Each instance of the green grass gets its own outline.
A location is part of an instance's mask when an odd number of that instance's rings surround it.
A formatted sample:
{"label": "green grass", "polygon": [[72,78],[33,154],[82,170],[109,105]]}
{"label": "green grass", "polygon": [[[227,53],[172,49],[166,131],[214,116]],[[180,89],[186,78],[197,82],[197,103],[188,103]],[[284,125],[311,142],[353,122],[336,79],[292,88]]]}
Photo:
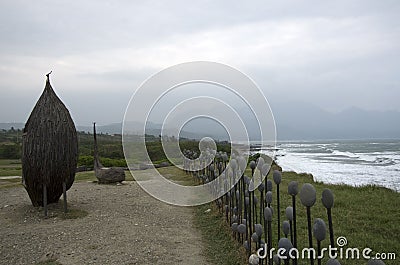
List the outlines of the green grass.
{"label": "green grass", "polygon": [[21,166],[21,161],[17,159],[0,159],[0,166],[4,166],[17,165]]}
{"label": "green grass", "polygon": [[130,171],[125,171],[125,180],[128,181],[134,181],[134,179]]}
{"label": "green grass", "polygon": [[[82,181],[97,181],[97,179],[95,176],[94,171],[83,171],[85,172],[80,172],[76,173],[75,177],[75,181],[79,182]],[[134,180],[130,172],[131,171],[125,171],[125,180],[128,181],[132,181]]]}
{"label": "green grass", "polygon": [[0,176],[21,176],[22,174],[22,169],[21,162],[20,160],[8,159],[0,159]]}
{"label": "green grass", "polygon": [[80,172],[76,173],[75,177],[75,181],[95,181],[97,180],[95,176],[94,171],[83,171],[85,172]]}
{"label": "green grass", "polygon": [[[374,186],[358,187],[360,188],[343,185],[329,185],[313,181],[310,175],[304,174],[297,174],[293,172],[284,172],[282,177],[281,190],[281,221],[285,220],[285,212],[285,208],[291,204],[291,198],[287,193],[287,189],[288,183],[292,180],[298,181],[300,190],[304,183],[309,183],[313,184],[317,192],[317,200],[311,211],[313,219],[317,218],[321,218],[328,224],[326,211],[321,202],[321,197],[322,191],[326,188],[331,189],[335,197],[335,203],[332,211],[335,240],[338,236],[343,236],[347,238],[349,248],[370,248],[375,252],[397,252],[400,248],[400,226],[400,212],[397,207],[400,202],[400,194],[394,191],[384,188]],[[300,202],[298,197],[296,205],[297,209],[298,247],[300,249],[308,246],[307,232],[306,209]],[[276,186],[273,187],[274,200],[272,206],[277,210],[276,199]],[[360,264],[360,261],[354,260],[346,260],[345,264]],[[273,230],[276,231],[277,227],[276,218],[273,224]],[[322,246],[328,247],[328,240],[324,240]],[[277,234],[273,235],[277,240]],[[387,264],[395,264],[388,261]],[[316,245],[315,238],[313,243]]]}
{"label": "green grass", "polygon": [[21,169],[14,169],[4,168],[0,168],[0,176],[21,176],[22,174],[22,173]]}
{"label": "green grass", "polygon": [[[12,160],[0,159],[0,177],[5,176],[22,176],[21,168],[21,164],[20,160]],[[80,172],[76,173],[75,178],[75,182],[88,181],[97,181],[95,176],[94,171],[86,171],[84,172]],[[0,189],[21,186],[21,178],[15,178],[11,179],[4,179],[0,180]],[[126,181],[133,181],[134,179],[129,171],[125,171]]]}
{"label": "green grass", "polygon": [[[238,242],[234,240],[230,229],[225,221],[218,212],[218,210],[213,203],[202,205],[194,208],[195,222],[195,226],[201,233],[205,244],[205,252],[208,258],[213,264],[220,265],[226,265],[247,264],[246,260],[247,260],[244,249]],[[205,212],[210,208],[212,212]]]}
{"label": "green grass", "polygon": [[[9,176],[22,176],[21,161],[17,159],[0,159],[0,177]],[[14,178],[10,179],[1,179],[0,182],[0,189],[21,186],[21,178]]]}
{"label": "green grass", "polygon": [[166,178],[176,183],[186,186],[193,186],[194,184],[193,178],[188,175],[187,175],[180,169],[174,166],[169,166],[171,167],[165,167],[159,168],[157,169],[159,173],[163,175]]}

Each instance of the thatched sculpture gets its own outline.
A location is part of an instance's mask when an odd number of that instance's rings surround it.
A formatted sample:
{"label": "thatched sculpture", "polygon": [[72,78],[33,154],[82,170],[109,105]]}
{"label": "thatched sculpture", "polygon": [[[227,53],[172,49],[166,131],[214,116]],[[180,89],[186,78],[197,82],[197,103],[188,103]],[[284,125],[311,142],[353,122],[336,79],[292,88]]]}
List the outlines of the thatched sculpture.
{"label": "thatched sculpture", "polygon": [[94,122],[93,128],[94,140],[94,169],[96,177],[97,178],[99,183],[102,184],[114,183],[121,182],[125,180],[125,172],[123,168],[113,167],[109,168],[105,168],[101,163],[99,159],[98,150],[96,131],[96,127]]}
{"label": "thatched sculpture", "polygon": [[66,212],[66,191],[73,185],[77,163],[78,149],[78,140],[75,126],[67,108],[54,92],[49,79],[50,72],[47,76],[46,84],[43,92],[32,111],[23,131],[22,152],[22,182],[32,202],[33,206],[44,206],[45,214],[47,217],[47,204],[57,203],[62,193],[64,195],[64,209]]}

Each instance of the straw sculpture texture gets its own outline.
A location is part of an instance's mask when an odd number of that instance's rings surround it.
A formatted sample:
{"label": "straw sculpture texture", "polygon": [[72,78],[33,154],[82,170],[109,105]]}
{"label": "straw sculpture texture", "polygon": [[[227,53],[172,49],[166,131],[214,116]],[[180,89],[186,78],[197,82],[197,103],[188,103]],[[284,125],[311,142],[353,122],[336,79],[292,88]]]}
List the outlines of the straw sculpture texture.
{"label": "straw sculpture texture", "polygon": [[22,152],[22,181],[24,186],[27,191],[33,206],[43,206],[43,185],[46,185],[47,191],[47,203],[57,203],[63,192],[63,182],[65,182],[67,191],[71,187],[74,181],[77,163],[78,151],[78,142],[76,128],[68,110],[60,99],[56,95],[50,83],[49,74],[47,74],[46,84],[43,92],[32,111],[23,131]]}

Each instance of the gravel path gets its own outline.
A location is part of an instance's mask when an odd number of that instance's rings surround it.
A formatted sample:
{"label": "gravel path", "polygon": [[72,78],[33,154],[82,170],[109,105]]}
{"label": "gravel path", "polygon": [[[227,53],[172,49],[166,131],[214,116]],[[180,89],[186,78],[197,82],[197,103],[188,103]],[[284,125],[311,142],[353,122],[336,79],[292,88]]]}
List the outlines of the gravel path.
{"label": "gravel path", "polygon": [[200,233],[193,227],[193,213],[191,208],[177,207],[165,204],[153,198],[147,194],[134,182],[128,182],[123,185],[102,185],[81,182],[75,183],[68,193],[68,200],[70,209],[82,209],[89,213],[86,217],[75,219],[63,219],[59,217],[62,206],[62,200],[57,204],[49,206],[49,218],[44,218],[42,209],[32,207],[28,195],[22,187],[0,189],[0,264],[34,264],[39,261],[54,258],[64,265],[75,264],[212,264],[205,259]]}

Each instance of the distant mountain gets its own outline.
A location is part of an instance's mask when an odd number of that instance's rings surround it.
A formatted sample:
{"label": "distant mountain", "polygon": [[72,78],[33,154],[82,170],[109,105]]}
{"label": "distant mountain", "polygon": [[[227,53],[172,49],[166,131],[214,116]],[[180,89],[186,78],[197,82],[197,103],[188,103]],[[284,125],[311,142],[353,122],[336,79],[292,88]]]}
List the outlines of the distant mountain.
{"label": "distant mountain", "polygon": [[[96,126],[96,129],[99,128],[98,130],[99,132],[112,134],[121,133],[122,129],[121,123],[114,123],[112,124],[100,126]],[[8,130],[12,128],[17,129],[23,129],[25,125],[24,123],[0,123],[0,130]],[[93,127],[91,126],[78,126],[80,125],[76,126],[77,130],[77,131],[92,132],[93,132]]]}
{"label": "distant mountain", "polygon": [[[96,130],[98,133],[117,134],[122,134],[122,123],[111,123],[113,124],[101,125],[96,125]],[[220,140],[221,135],[215,135],[208,133],[207,134],[201,133],[192,132],[183,130],[179,136],[190,139],[200,139],[206,136],[213,137]],[[157,136],[161,134],[161,129],[162,125],[149,122],[147,128],[147,134],[149,134]],[[17,129],[23,129],[25,125],[24,123],[0,123],[0,130],[8,130],[12,128]],[[93,126],[81,126],[76,126],[77,131],[89,132],[92,133],[93,131]],[[131,123],[130,126],[138,131],[142,128],[143,124],[135,123]]]}
{"label": "distant mountain", "polygon": [[[111,123],[113,124],[104,125],[100,125],[96,124],[96,131],[100,133],[117,134],[121,134],[122,132],[122,123]],[[93,133],[93,125],[89,126],[78,126],[80,125],[76,126],[77,131],[81,131]]]}
{"label": "distant mountain", "polygon": [[[122,123],[112,123],[114,124],[102,125],[96,125],[96,131],[99,133],[118,134],[122,134]],[[146,132],[148,134],[157,136],[161,134],[162,125],[154,123],[148,122]],[[210,136],[210,134],[205,134],[193,132],[182,130],[180,133],[180,137],[191,139],[200,139],[206,136]],[[134,134],[138,134],[142,129],[144,124],[137,122],[130,122],[128,125],[127,132],[130,132]],[[87,132],[93,133],[93,126],[77,126],[77,130]],[[217,134],[216,136],[211,134],[214,138],[219,139]]]}
{"label": "distant mountain", "polygon": [[[400,112],[396,111],[369,111],[353,107],[338,113],[331,113],[311,104],[293,103],[287,103],[271,104],[277,128],[277,136],[278,140],[305,140],[328,139],[393,138],[400,138]],[[191,139],[200,139],[206,136],[221,140],[226,140],[227,134],[216,126],[211,126],[205,120],[193,123],[182,131],[180,136]],[[122,123],[114,123],[112,124],[95,126],[99,133],[118,134],[122,133]],[[147,123],[147,133],[158,136],[161,132],[161,124]],[[0,129],[9,129],[13,127],[16,129],[23,129],[24,123],[0,123]],[[77,131],[93,132],[92,126],[77,126]],[[250,136],[256,140],[256,128],[249,122]],[[138,132],[144,124],[134,123],[127,124]],[[249,117],[242,117],[245,119],[252,119]]]}
{"label": "distant mountain", "polygon": [[8,130],[12,128],[17,129],[23,129],[25,125],[24,123],[0,123],[0,130]]}
{"label": "distant mountain", "polygon": [[292,103],[288,104],[283,104],[272,106],[277,128],[278,139],[283,140],[290,140],[295,139],[302,140],[325,139],[349,139],[372,138],[400,138],[400,112],[396,111],[368,111],[357,108],[350,108],[338,113],[330,113],[318,107],[309,104]]}

